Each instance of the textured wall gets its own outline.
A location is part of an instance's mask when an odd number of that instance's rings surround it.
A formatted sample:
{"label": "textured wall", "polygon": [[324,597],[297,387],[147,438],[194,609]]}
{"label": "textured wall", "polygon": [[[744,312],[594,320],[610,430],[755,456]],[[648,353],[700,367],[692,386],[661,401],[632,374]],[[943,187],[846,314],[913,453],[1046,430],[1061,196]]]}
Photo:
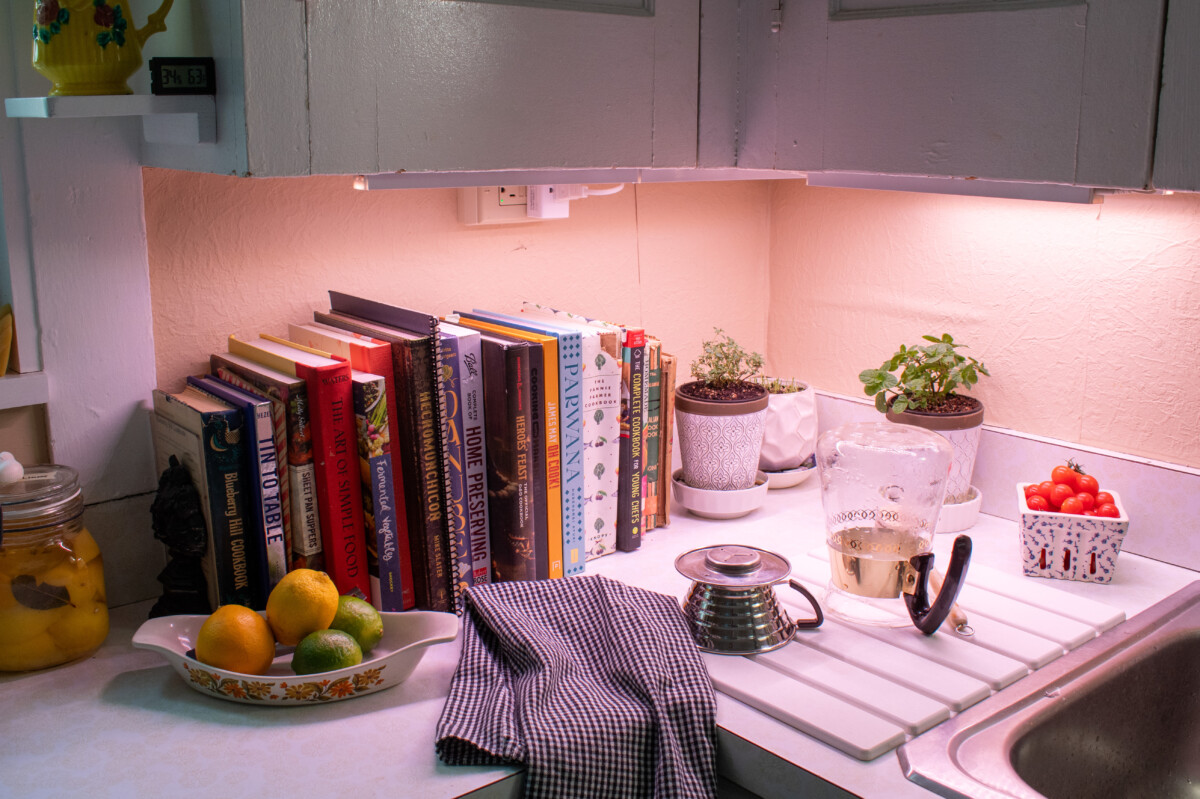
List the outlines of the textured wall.
{"label": "textured wall", "polygon": [[224,350],[227,335],[286,334],[287,322],[311,321],[313,309],[328,310],[328,290],[336,289],[441,314],[478,307],[515,311],[523,300],[538,301],[619,322],[643,325],[687,366],[718,323],[749,348],[765,351],[769,237],[768,186],[760,181],[628,186],[618,194],[573,201],[569,219],[500,226],[469,227],[458,224],[454,189],[355,191],[349,177],[243,179],[146,168],[143,174],[158,386],[177,391],[187,374],[204,370],[209,352]]}
{"label": "textured wall", "polygon": [[826,390],[862,397],[857,372],[880,365],[901,344],[920,343],[920,335],[950,333],[992,372],[972,392],[986,404],[986,424],[1200,468],[1200,415],[1194,405],[1200,382],[1200,195],[1120,195],[1091,206],[932,195],[812,188],[793,182],[772,183],[771,289],[768,364],[775,373],[801,377]]}

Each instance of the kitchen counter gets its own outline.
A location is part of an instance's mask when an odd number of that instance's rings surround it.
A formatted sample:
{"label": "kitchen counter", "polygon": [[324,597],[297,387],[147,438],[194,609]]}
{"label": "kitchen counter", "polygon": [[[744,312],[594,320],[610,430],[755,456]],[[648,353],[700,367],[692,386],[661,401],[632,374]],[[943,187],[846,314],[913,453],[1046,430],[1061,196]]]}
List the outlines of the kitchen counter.
{"label": "kitchen counter", "polygon": [[[520,796],[520,773],[514,768],[448,767],[436,761],[432,736],[458,658],[458,642],[430,648],[409,681],[385,691],[329,705],[277,708],[248,706],[207,697],[187,687],[158,654],[131,648],[130,639],[152,603],[115,608],[107,644],[92,658],[41,672],[0,677],[0,737],[0,795],[25,797],[186,796],[292,796],[328,795],[452,797]],[[721,776],[763,796],[794,795],[804,787],[837,785],[853,794],[870,797],[930,797],[926,791],[903,779],[894,750],[865,764],[729,697],[718,694]],[[691,583],[673,570],[674,557],[687,550],[722,543],[741,543],[776,551],[794,561],[823,546],[824,532],[816,478],[794,488],[769,492],[764,506],[741,520],[700,520],[675,505],[671,527],[650,532],[637,553],[620,553],[588,563],[588,571],[682,598]],[[1126,553],[1120,556],[1115,581],[1107,585],[1037,580],[1054,588],[1114,607],[1131,616],[1196,579],[1198,573]],[[971,530],[977,564],[1020,575],[1016,522],[983,515]],[[943,565],[952,535],[939,535],[934,549]]]}

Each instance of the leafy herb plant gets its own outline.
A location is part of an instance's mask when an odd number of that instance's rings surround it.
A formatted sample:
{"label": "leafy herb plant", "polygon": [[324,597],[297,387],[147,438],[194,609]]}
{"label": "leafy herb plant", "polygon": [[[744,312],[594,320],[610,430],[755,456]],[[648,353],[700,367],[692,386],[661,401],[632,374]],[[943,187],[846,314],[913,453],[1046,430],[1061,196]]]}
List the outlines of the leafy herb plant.
{"label": "leafy herb plant", "polygon": [[705,341],[703,345],[704,353],[691,364],[691,375],[697,380],[704,382],[707,387],[715,389],[725,389],[749,382],[760,373],[763,367],[763,356],[756,352],[747,352],[720,328],[714,328],[715,338]]}
{"label": "leafy herb plant", "polygon": [[760,377],[757,382],[767,388],[769,394],[783,394],[798,393],[806,389],[806,385],[794,380],[787,380],[776,377]]}
{"label": "leafy herb plant", "polygon": [[971,357],[959,353],[958,349],[967,346],[955,342],[948,332],[939,338],[927,335],[921,337],[931,344],[911,347],[901,345],[898,351],[877,369],[864,370],[858,375],[867,396],[874,396],[876,408],[881,412],[900,413],[909,409],[931,411],[945,410],[958,387],[968,389],[978,381],[980,375],[990,376],[984,364]]}

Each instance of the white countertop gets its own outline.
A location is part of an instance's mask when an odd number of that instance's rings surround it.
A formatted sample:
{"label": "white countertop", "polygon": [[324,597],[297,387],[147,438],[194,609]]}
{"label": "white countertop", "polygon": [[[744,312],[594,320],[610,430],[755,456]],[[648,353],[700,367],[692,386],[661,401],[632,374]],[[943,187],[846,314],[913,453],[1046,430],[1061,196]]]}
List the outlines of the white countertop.
{"label": "white countertop", "polygon": [[[207,697],[189,688],[157,654],[131,648],[130,637],[146,615],[150,602],[113,610],[112,630],[104,647],[90,659],[33,674],[0,676],[0,797],[105,797],[383,795],[432,797],[520,795],[512,768],[448,767],[436,761],[432,735],[458,658],[458,642],[430,648],[409,681],[385,691],[329,705],[279,708],[254,707]],[[806,783],[818,778],[865,797],[930,797],[929,793],[904,779],[893,751],[865,764],[728,697],[718,695],[721,775],[764,795],[793,795]],[[741,543],[776,551],[794,561],[824,543],[818,483],[814,478],[795,488],[769,492],[765,506],[740,520],[702,520],[675,506],[671,527],[649,532],[637,553],[619,553],[589,563],[587,570],[681,598],[691,583],[673,570],[675,556],[690,549],[722,543]],[[1118,608],[1131,616],[1197,578],[1198,573],[1124,553],[1111,585],[1051,581],[1055,588]],[[976,562],[1020,575],[1016,522],[983,516],[971,530]],[[953,535],[939,535],[934,548],[942,564]]]}

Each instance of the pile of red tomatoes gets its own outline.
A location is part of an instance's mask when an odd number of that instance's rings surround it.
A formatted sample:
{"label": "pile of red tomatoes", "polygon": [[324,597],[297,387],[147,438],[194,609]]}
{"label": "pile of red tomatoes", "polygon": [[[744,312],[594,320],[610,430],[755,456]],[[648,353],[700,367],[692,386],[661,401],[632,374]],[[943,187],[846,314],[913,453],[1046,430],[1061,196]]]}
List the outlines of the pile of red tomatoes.
{"label": "pile of red tomatoes", "polygon": [[1032,511],[1048,511],[1079,515],[1117,518],[1122,516],[1111,493],[1101,490],[1097,478],[1084,472],[1081,466],[1072,461],[1053,467],[1050,479],[1039,483],[1030,483],[1024,489],[1026,505]]}

